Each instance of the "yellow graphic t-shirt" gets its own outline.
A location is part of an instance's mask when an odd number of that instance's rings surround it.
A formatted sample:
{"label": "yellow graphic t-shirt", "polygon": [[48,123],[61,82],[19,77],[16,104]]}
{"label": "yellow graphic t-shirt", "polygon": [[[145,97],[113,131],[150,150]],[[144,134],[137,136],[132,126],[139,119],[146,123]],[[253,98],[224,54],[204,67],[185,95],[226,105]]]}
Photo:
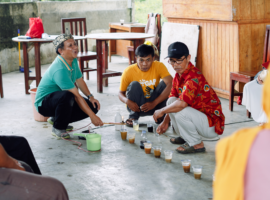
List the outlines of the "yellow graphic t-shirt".
{"label": "yellow graphic t-shirt", "polygon": [[153,61],[152,65],[148,71],[146,72],[141,71],[137,65],[138,64],[134,64],[125,69],[122,75],[121,80],[120,87],[120,91],[126,91],[128,86],[131,82],[136,81],[140,83],[142,87],[144,94],[145,98],[150,98],[153,91],[158,85],[160,81],[160,79],[162,79],[165,77],[170,75],[165,65],[162,63],[158,61]]}

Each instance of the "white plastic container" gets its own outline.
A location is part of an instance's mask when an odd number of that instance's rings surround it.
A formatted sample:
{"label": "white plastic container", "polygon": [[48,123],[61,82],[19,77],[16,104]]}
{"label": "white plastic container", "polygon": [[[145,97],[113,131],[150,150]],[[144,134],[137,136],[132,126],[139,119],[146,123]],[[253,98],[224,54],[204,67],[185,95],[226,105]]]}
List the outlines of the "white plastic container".
{"label": "white plastic container", "polygon": [[[115,118],[114,122],[119,123],[123,122],[122,121],[122,117],[119,111],[117,111],[116,115],[115,113]],[[120,131],[121,129],[121,125],[115,125],[115,129],[116,131]]]}

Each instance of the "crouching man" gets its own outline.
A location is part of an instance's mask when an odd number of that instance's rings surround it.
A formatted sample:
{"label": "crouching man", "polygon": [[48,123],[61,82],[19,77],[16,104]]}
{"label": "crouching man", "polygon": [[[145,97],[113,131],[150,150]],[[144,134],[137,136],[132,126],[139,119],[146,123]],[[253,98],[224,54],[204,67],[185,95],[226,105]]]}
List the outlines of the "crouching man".
{"label": "crouching man", "polygon": [[[44,116],[53,116],[53,122],[52,135],[57,137],[70,138],[69,134],[65,133],[69,123],[81,120],[89,117],[95,126],[101,126],[104,124],[96,114],[100,108],[99,101],[94,98],[83,79],[82,74],[79,68],[77,60],[78,48],[77,44],[71,34],[62,34],[53,41],[56,52],[58,55],[52,64],[45,73],[38,87],[35,100],[35,106],[38,112]],[[75,81],[78,87],[87,98],[83,98],[75,85]]]}
{"label": "crouching man", "polygon": [[[135,52],[137,63],[132,65],[125,69],[121,77],[120,90],[118,95],[120,100],[127,105],[127,108],[129,112],[129,118],[126,122],[127,126],[133,126],[133,120],[138,120],[142,116],[152,116],[155,110],[165,107],[171,89],[172,81],[172,77],[169,73],[165,65],[158,61],[154,61],[154,51],[153,47],[143,44],[137,48]],[[162,122],[162,119],[158,119],[158,121]]]}
{"label": "crouching man", "polygon": [[171,91],[171,93],[167,102],[167,106],[155,112],[153,116],[155,120],[166,114],[166,117],[157,129],[157,132],[161,134],[167,130],[169,126],[169,122],[171,121],[175,132],[181,137],[173,138],[169,141],[174,144],[183,144],[175,151],[185,154],[190,153],[205,152],[205,148],[201,138],[201,136],[208,138],[213,138],[223,133],[225,117],[222,112],[221,103],[215,92],[208,83],[202,74],[190,61],[191,56],[187,47],[184,43],[176,42],[169,46],[168,51],[169,62],[176,72]]}

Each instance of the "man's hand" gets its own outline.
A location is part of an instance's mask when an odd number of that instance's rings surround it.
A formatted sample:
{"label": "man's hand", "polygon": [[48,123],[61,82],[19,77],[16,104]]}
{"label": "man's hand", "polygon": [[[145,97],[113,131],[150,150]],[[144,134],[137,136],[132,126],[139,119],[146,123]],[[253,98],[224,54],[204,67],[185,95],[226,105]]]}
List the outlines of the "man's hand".
{"label": "man's hand", "polygon": [[260,75],[257,77],[258,83],[262,85],[263,83],[264,82],[260,79]]}
{"label": "man's hand", "polygon": [[148,102],[142,105],[141,107],[141,111],[146,112],[147,112],[155,108],[156,106],[155,102],[153,100],[152,102]]}
{"label": "man's hand", "polygon": [[169,122],[168,124],[165,120],[157,127],[156,131],[158,134],[162,134],[165,133],[169,126]]}
{"label": "man's hand", "polygon": [[95,103],[96,103],[98,107],[97,110],[100,110],[100,104],[98,100],[93,97],[90,97],[89,100],[92,104],[95,109],[96,107]]}
{"label": "man's hand", "polygon": [[162,117],[165,113],[163,113],[162,109],[158,109],[160,110],[156,110],[154,113],[153,117],[155,121],[156,123],[158,119]]}
{"label": "man's hand", "polygon": [[103,122],[102,121],[97,115],[93,115],[91,118],[91,122],[96,126],[103,126]]}
{"label": "man's hand", "polygon": [[127,105],[132,111],[136,112],[140,112],[140,109],[138,105],[136,105],[138,104],[130,100],[127,100],[126,105],[127,103]]}

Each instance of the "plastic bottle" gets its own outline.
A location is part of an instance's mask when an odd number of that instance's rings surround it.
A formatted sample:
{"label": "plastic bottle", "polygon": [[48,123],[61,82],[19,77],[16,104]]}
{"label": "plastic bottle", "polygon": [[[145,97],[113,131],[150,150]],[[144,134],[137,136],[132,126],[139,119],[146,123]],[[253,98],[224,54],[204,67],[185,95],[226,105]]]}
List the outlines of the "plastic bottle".
{"label": "plastic bottle", "polygon": [[[115,115],[115,122],[117,123],[121,123],[122,121],[122,117],[119,110],[118,110],[116,114]],[[121,127],[121,125],[115,125],[115,130],[120,131]]]}

